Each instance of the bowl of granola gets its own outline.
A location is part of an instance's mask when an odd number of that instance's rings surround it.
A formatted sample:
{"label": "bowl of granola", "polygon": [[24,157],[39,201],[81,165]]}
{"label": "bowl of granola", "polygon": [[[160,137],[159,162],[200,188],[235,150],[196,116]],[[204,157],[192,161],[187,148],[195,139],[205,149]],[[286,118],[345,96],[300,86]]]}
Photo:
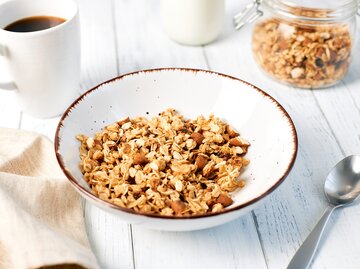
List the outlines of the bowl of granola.
{"label": "bowl of granola", "polygon": [[298,147],[295,127],[289,115],[277,101],[260,89],[239,79],[218,73],[202,70],[169,68],[140,71],[112,79],[99,85],[80,96],[64,113],[56,130],[55,141],[56,156],[60,166],[75,189],[89,202],[117,216],[130,223],[154,229],[179,231],[204,229],[230,221],[248,212],[260,203],[283,182],[294,164]]}

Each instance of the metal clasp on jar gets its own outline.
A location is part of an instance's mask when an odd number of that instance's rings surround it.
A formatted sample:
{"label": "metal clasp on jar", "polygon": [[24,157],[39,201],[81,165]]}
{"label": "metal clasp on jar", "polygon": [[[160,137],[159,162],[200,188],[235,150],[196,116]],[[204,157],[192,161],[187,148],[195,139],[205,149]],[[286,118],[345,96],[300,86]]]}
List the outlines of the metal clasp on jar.
{"label": "metal clasp on jar", "polygon": [[239,13],[234,16],[233,20],[235,29],[240,30],[245,24],[254,22],[258,18],[263,15],[263,11],[259,10],[259,7],[262,1],[263,0],[253,0],[253,2],[249,4]]}

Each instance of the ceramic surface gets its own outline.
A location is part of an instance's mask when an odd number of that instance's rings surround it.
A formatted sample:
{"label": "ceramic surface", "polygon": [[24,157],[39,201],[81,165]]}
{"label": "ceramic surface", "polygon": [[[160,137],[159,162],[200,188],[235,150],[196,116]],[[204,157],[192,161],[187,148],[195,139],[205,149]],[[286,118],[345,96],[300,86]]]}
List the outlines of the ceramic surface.
{"label": "ceramic surface", "polygon": [[[228,76],[208,71],[188,69],[156,69],[137,72],[122,76],[103,83],[87,92],[74,102],[65,113],[61,119],[56,132],[55,143],[56,155],[60,165],[72,184],[89,202],[110,212],[117,215],[125,221],[153,229],[178,231],[202,229],[218,225],[230,221],[251,210],[267,197],[286,178],[294,163],[297,151],[297,137],[294,125],[288,114],[277,101],[258,88],[244,81]],[[170,217],[138,213],[117,206],[101,200],[92,194],[78,167],[79,161],[79,142],[75,139],[76,135],[82,133],[90,136],[106,125],[126,116],[153,116],[170,107],[174,108],[187,117],[193,118],[201,114],[206,116],[212,113],[228,122],[240,132],[241,136],[247,139],[251,144],[247,157],[251,160],[241,177],[246,180],[246,187],[231,194],[235,203],[222,212],[213,214],[185,217]]]}

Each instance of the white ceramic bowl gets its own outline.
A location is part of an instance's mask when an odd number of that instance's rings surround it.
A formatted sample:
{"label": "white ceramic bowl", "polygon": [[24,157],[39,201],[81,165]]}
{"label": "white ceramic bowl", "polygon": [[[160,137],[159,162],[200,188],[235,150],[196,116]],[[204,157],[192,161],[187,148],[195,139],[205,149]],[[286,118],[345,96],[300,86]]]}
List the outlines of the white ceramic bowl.
{"label": "white ceramic bowl", "polygon": [[[232,220],[248,212],[279,186],[288,174],[294,163],[297,151],[297,137],[294,125],[288,114],[279,103],[263,91],[248,83],[233,77],[208,71],[187,69],[156,69],[137,72],[122,76],[103,83],[87,92],[77,99],[68,109],[62,117],[56,131],[55,142],[56,156],[61,167],[71,183],[79,193],[91,203],[116,215],[127,222],[155,229],[180,231],[202,229],[218,225]],[[243,137],[250,141],[251,145],[247,155],[250,162],[241,177],[246,180],[246,187],[232,194],[234,204],[219,213],[185,217],[172,217],[149,214],[142,214],[111,204],[100,199],[95,196],[85,182],[79,169],[79,142],[74,138],[78,134],[92,135],[106,125],[114,122],[126,116],[153,116],[170,107],[174,108],[186,116],[193,118],[201,114],[206,116],[212,113],[219,117],[224,119],[237,129]]]}

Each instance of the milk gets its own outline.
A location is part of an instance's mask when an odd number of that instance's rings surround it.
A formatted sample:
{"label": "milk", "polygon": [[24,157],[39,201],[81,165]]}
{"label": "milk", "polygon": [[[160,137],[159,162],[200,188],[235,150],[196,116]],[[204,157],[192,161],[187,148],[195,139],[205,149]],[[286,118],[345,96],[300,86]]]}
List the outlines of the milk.
{"label": "milk", "polygon": [[224,14],[224,0],[161,0],[161,7],[162,23],[165,31],[171,39],[182,44],[189,45],[201,45],[209,43],[215,40],[221,32],[223,26]]}

